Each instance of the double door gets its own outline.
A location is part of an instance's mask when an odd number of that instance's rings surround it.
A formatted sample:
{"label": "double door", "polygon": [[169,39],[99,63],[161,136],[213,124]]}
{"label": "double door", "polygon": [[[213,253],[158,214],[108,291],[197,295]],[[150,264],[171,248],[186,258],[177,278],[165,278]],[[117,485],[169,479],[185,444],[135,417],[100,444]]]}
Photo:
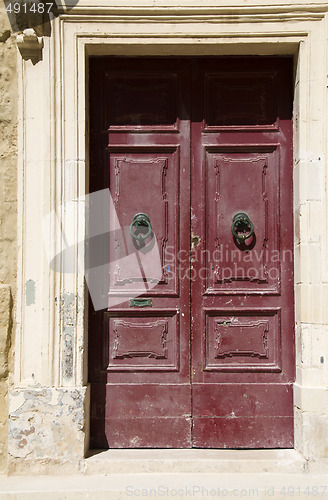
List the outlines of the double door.
{"label": "double door", "polygon": [[293,446],[294,318],[293,302],[292,147],[292,63],[290,58],[91,58],[90,66],[90,192],[109,188],[113,202],[110,214],[108,308],[104,311],[89,310],[89,380],[91,384],[91,445],[96,448],[287,448]]}

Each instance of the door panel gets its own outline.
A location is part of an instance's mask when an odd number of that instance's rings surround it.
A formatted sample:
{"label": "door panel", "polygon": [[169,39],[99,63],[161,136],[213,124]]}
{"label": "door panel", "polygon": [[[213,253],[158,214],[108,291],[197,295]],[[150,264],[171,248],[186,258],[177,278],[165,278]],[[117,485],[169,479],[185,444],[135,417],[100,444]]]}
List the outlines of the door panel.
{"label": "door panel", "polygon": [[160,370],[161,372],[174,371],[179,371],[180,363],[180,332],[178,315],[176,310],[170,311],[166,309],[156,313],[142,313],[138,317],[124,316],[109,317],[108,333],[105,337],[109,339],[109,361],[106,370],[137,371]]}
{"label": "door panel", "polygon": [[[269,152],[262,146],[241,152],[236,146],[225,152],[214,152],[206,148],[206,171],[206,255],[212,256],[212,262],[206,262],[208,280],[206,294],[221,291],[256,293],[279,293],[280,271],[278,263],[279,249],[278,216],[279,190],[279,154],[276,147],[268,145]],[[239,242],[232,237],[231,228],[233,215],[239,211],[238,206],[247,213],[255,228],[254,235],[249,241]]]}
{"label": "door panel", "polygon": [[[176,256],[178,241],[178,227],[180,214],[179,193],[179,146],[169,150],[163,147],[157,151],[148,147],[149,152],[141,152],[137,149],[120,153],[110,151],[110,169],[111,191],[120,227],[124,227],[126,231],[119,231],[119,227],[115,227],[115,220],[111,225],[114,236],[111,241],[110,261],[115,263],[111,269],[109,299],[112,295],[117,296],[118,292],[136,292],[143,293],[146,275],[148,284],[159,283],[152,290],[153,295],[169,295],[178,296],[178,281],[177,270],[168,270],[167,258],[170,252]],[[131,237],[129,228],[135,214],[140,212],[144,213],[149,216],[153,232],[156,237],[156,242],[159,248],[159,256],[148,244],[146,253],[138,252],[138,256],[142,261],[142,269],[135,266],[135,261],[124,258],[140,250],[145,250]],[[161,261],[159,269],[158,257]],[[125,188],[130,185],[130,189]]]}
{"label": "door panel", "polygon": [[[158,66],[159,72],[148,62],[148,68],[143,62],[139,68],[134,61],[126,59],[126,64],[115,63],[105,71],[107,100],[108,104],[105,114],[106,118],[104,126],[111,131],[135,132],[140,131],[148,132],[178,130],[179,115],[178,111],[179,97],[179,79],[175,68],[171,65],[172,71],[166,63],[166,68]],[[130,62],[133,67],[132,72],[129,68]]]}
{"label": "door panel", "polygon": [[204,315],[205,325],[205,348],[204,371],[211,372],[241,372],[245,373],[264,372],[281,372],[282,367],[281,358],[282,345],[279,333],[281,309],[266,310],[258,309],[227,309],[223,311],[215,310],[206,310]]}
{"label": "door panel", "polygon": [[[190,238],[190,121],[189,65],[175,60],[93,58],[90,65],[91,79],[90,99],[91,121],[91,181],[90,190],[97,190],[101,186],[110,189],[115,210],[108,214],[110,221],[110,240],[109,245],[110,279],[107,311],[96,313],[90,309],[90,323],[93,334],[90,357],[93,367],[89,377],[91,382],[92,428],[92,447],[191,447],[190,328],[190,285],[187,279],[180,280],[175,258],[179,250],[188,253]],[[136,215],[142,213],[148,216],[148,223],[132,224]],[[134,299],[141,295],[147,299],[143,302]],[[106,151],[104,157],[98,156],[101,149]],[[182,269],[189,267],[187,262],[182,264]]]}
{"label": "door panel", "polygon": [[[197,60],[193,84],[192,146],[193,164],[198,166],[192,171],[192,230],[200,239],[193,255],[192,306],[192,386],[193,446],[245,448],[264,447],[293,447],[292,384],[294,379],[292,219],[291,66],[287,59],[233,59]],[[246,239],[233,237],[232,224],[234,215],[245,212],[254,226],[254,234]],[[248,235],[251,225],[236,235]],[[284,405],[280,406],[276,403],[283,393]],[[196,92],[202,98],[195,100]]]}
{"label": "door panel", "polygon": [[[278,72],[267,68],[260,71],[254,65],[252,70],[239,59],[234,66],[233,60],[222,63],[226,66],[225,70],[208,66],[204,68],[204,92],[205,96],[204,129],[208,131],[228,130],[232,128],[236,130],[263,130],[278,127],[279,115],[277,108],[278,98],[277,92],[279,87]],[[258,63],[258,67],[263,65],[264,59]]]}
{"label": "door panel", "polygon": [[[193,420],[193,445],[197,448],[291,448],[291,441],[286,439],[286,435],[292,435],[293,431],[293,417],[285,417],[269,416],[270,417],[254,416],[254,411],[252,416],[244,416],[236,418],[230,415],[226,417],[218,418],[195,417]],[[278,436],[281,436],[279,440]]]}
{"label": "door panel", "polygon": [[[292,151],[292,61],[288,58],[90,58],[90,191],[110,188],[115,210],[108,214],[111,238],[104,249],[110,262],[110,274],[107,312],[95,312],[90,304],[89,317],[89,378],[91,385],[91,443],[92,447],[135,448],[142,447],[269,448],[293,446],[294,317],[293,302]],[[139,212],[149,216],[152,234],[143,239],[150,225],[130,225]],[[233,223],[233,217],[245,213],[241,227]],[[146,301],[129,300],[141,295]],[[253,223],[254,234],[248,235]]]}

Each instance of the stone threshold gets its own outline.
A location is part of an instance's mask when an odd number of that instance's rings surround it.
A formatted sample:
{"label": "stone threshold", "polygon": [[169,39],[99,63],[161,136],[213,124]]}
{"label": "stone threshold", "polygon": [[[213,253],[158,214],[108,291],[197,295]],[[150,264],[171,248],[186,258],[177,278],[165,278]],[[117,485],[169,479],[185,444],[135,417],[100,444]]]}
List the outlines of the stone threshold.
{"label": "stone threshold", "polygon": [[115,500],[145,498],[162,498],[166,499],[179,498],[215,499],[230,498],[240,498],[262,500],[277,500],[298,499],[311,500],[315,498],[328,499],[327,475],[303,473],[296,474],[268,473],[195,473],[191,474],[185,473],[125,473],[127,474],[50,476],[4,477],[0,477],[0,500]]}
{"label": "stone threshold", "polygon": [[88,475],[99,474],[138,473],[188,473],[192,472],[203,473],[263,473],[267,472],[276,473],[301,473],[307,470],[307,461],[300,453],[293,449],[226,450],[192,449],[126,449],[122,450],[113,449],[109,450],[91,450],[88,457],[81,462],[81,472]]}

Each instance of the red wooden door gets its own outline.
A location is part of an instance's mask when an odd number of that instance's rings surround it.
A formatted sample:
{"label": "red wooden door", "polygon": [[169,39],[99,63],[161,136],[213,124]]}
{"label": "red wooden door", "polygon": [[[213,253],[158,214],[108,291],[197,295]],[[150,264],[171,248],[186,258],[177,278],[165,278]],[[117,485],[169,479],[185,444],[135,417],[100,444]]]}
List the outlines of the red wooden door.
{"label": "red wooden door", "polygon": [[[177,60],[127,59],[91,60],[91,89],[90,93],[91,125],[91,190],[110,188],[118,221],[122,230],[118,230],[117,221],[111,216],[109,254],[113,265],[109,287],[109,303],[116,302],[105,314],[90,312],[92,337],[90,352],[90,380],[92,384],[92,411],[93,447],[191,447],[190,329],[190,283],[187,277],[180,279],[174,256],[180,251],[188,253],[190,242],[190,96],[189,64]],[[141,213],[146,214],[153,232],[147,239],[148,226],[131,225],[135,216]],[[145,306],[130,301],[136,294],[148,298]],[[160,258],[160,274],[153,264],[156,247]],[[182,276],[186,274],[188,262],[183,262],[180,270]],[[117,304],[117,297],[121,297],[121,304]]]}
{"label": "red wooden door", "polygon": [[[220,448],[289,447],[293,446],[292,385],[294,377],[293,318],[291,100],[291,62],[288,58],[130,59],[96,58],[90,64],[90,107],[91,135],[90,190],[111,189],[116,215],[109,214],[112,237],[106,250],[113,265],[109,285],[109,307],[107,312],[94,312],[91,304],[89,316],[89,379],[91,383],[91,443],[93,447],[213,447]],[[154,267],[154,246],[159,250],[160,273]],[[240,212],[247,215],[231,229],[233,217]],[[140,294],[145,302],[127,300]]]}
{"label": "red wooden door", "polygon": [[[246,59],[196,61],[195,88],[200,88],[199,98],[193,100],[192,135],[193,166],[192,177],[192,231],[201,238],[194,255],[192,289],[192,383],[193,447],[249,448],[264,447],[293,447],[293,414],[292,383],[294,379],[293,249],[291,79],[291,61],[287,59]],[[231,229],[234,216],[241,212],[247,214],[254,227],[254,234],[245,240],[241,237],[250,235],[249,226],[240,226],[234,238]]]}

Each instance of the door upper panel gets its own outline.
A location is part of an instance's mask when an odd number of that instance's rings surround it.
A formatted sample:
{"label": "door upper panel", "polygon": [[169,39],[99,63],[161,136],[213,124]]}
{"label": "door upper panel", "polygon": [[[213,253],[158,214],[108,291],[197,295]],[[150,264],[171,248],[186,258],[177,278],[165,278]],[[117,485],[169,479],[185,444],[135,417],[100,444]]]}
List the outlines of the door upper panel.
{"label": "door upper panel", "polygon": [[179,83],[179,77],[175,71],[171,70],[159,72],[149,66],[131,72],[128,67],[121,70],[109,69],[106,73],[106,92],[108,96],[108,105],[105,116],[106,124],[110,131],[146,131],[150,132],[159,131],[177,131],[179,127],[179,97],[178,93]]}

